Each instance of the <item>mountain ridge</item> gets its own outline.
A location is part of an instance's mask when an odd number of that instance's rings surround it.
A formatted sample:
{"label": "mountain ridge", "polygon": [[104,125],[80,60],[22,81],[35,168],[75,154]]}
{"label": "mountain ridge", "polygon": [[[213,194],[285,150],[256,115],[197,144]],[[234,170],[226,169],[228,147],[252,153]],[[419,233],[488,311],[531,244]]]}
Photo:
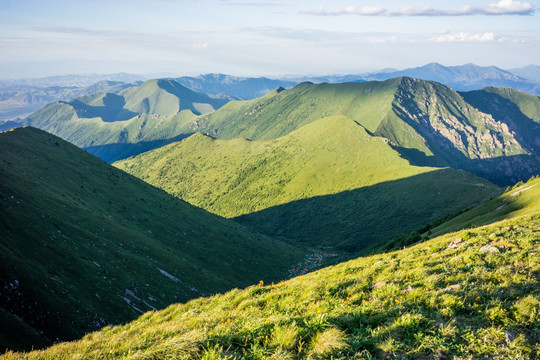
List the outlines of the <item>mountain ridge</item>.
{"label": "mountain ridge", "polygon": [[473,205],[498,193],[498,188],[487,181],[457,170],[413,166],[388,144],[386,139],[374,136],[360,124],[342,115],[317,120],[276,139],[255,141],[239,138],[227,140],[215,139],[199,133],[181,141],[114,164],[118,167],[197,206],[225,217],[232,217],[237,221],[261,232],[292,239],[314,246],[364,253],[387,239],[456,210]]}
{"label": "mountain ridge", "polygon": [[22,124],[37,127],[55,134],[110,162],[152,149],[182,138],[183,134],[178,128],[191,121],[199,114],[213,111],[225,104],[228,100],[196,93],[171,80],[163,79],[150,80],[139,86],[126,89],[117,94],[98,93],[75,99],[69,102],[61,102],[51,103],[22,121]]}
{"label": "mountain ridge", "polygon": [[[111,166],[62,139],[35,128],[23,127],[0,133],[0,207],[2,211],[0,226],[2,260],[0,266],[0,315],[7,323],[0,329],[0,343],[2,347],[26,349],[53,341],[73,339],[102,326],[131,320],[146,310],[162,308],[172,303],[263,281],[275,281],[286,277],[289,268],[302,258],[306,251],[256,233],[235,223],[194,207]],[[25,336],[32,333],[27,329],[34,329],[35,342],[28,344]]]}

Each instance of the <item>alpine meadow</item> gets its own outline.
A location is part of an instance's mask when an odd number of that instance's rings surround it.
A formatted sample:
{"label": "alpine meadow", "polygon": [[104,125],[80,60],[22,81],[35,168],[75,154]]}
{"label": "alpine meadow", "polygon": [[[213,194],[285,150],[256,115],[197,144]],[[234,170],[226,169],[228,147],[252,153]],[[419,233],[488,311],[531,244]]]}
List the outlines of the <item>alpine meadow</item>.
{"label": "alpine meadow", "polygon": [[113,359],[138,360],[465,360],[540,359],[540,43],[540,7],[529,0],[468,0],[461,3],[415,0],[378,2],[285,0],[115,1],[0,1],[0,360]]}

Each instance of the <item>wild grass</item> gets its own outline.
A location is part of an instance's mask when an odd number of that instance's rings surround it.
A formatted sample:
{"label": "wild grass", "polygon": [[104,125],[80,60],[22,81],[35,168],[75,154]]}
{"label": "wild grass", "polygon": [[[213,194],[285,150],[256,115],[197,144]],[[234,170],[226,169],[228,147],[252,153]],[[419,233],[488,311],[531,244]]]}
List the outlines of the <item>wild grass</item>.
{"label": "wild grass", "polygon": [[[171,306],[162,311],[146,313],[137,320],[121,326],[109,327],[87,335],[79,341],[59,344],[43,351],[27,353],[7,353],[1,359],[41,359],[76,358],[95,359],[116,358],[123,359],[156,358],[233,359],[343,359],[450,358],[471,359],[498,358],[538,358],[540,354],[540,236],[540,214],[533,212],[529,214],[461,232],[447,234],[402,250],[357,259],[274,284],[252,286],[247,288]],[[455,247],[449,245],[457,238],[464,239]],[[498,250],[490,252],[483,250],[487,245]]]}
{"label": "wild grass", "polygon": [[2,211],[0,222],[0,308],[10,314],[1,313],[0,346],[17,349],[41,346],[48,341],[29,341],[41,336],[50,339],[73,339],[107,324],[116,324],[131,320],[150,309],[162,309],[170,304],[264,281],[273,281],[287,277],[289,268],[302,258],[305,252],[280,241],[259,235],[235,223],[194,207],[119,170],[59,138],[28,126],[0,134],[0,207]]}

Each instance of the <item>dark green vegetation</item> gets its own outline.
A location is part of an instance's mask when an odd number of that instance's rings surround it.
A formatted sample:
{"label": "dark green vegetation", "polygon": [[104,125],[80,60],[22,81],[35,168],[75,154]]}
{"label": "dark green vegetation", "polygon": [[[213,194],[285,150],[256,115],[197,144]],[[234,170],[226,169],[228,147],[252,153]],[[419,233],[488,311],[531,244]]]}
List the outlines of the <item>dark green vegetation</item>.
{"label": "dark green vegetation", "polygon": [[472,227],[476,227],[489,224],[494,222],[529,214],[540,213],[540,182],[537,176],[531,178],[525,185],[522,181],[512,187],[508,187],[504,193],[498,197],[473,208],[452,213],[445,217],[424,225],[409,233],[403,234],[384,245],[381,249],[386,251],[399,249],[412,244],[450,232],[457,231]]}
{"label": "dark green vegetation", "polygon": [[201,134],[194,135],[186,140],[114,164],[120,168],[195,205],[226,217],[234,217],[240,222],[267,234],[298,240],[310,245],[326,246],[351,252],[361,251],[366,253],[386,240],[453,211],[474,205],[498,194],[500,190],[488,182],[464,172],[455,170],[411,166],[383,138],[371,136],[364,127],[342,115],[316,121],[277,139],[265,141],[229,140],[216,140]]}
{"label": "dark green vegetation", "polygon": [[509,196],[527,198],[525,202],[513,201],[515,211],[506,213],[506,219],[486,226],[447,234],[403,250],[357,259],[276,284],[255,286],[181,304],[173,305],[162,311],[146,313],[137,320],[122,326],[107,327],[76,342],[60,344],[43,351],[25,354],[11,353],[4,355],[5,359],[44,359],[71,358],[102,359],[106,358],[137,359],[382,359],[410,358],[421,359],[446,358],[478,359],[491,358],[540,358],[540,350],[540,226],[538,178],[508,192],[496,201],[502,201]]}
{"label": "dark green vegetation", "polygon": [[110,162],[162,146],[185,136],[184,128],[193,122],[197,115],[213,111],[226,103],[226,99],[210,97],[190,90],[171,80],[150,80],[138,87],[131,87],[117,94],[107,93],[99,93],[75,99],[69,102],[56,102],[50,104],[22,121],[23,124],[34,126],[59,136],[92,153]]}
{"label": "dark green vegetation", "polygon": [[286,278],[289,268],[303,257],[304,253],[282,242],[259,235],[235,223],[194,207],[119,170],[57,137],[26,126],[0,134],[0,209],[0,255],[0,347],[15,349],[42,345],[56,339],[73,339],[107,324],[115,324],[133,319],[138,315],[153,308],[160,309],[174,302],[183,302],[196,297],[225,291],[233,287]]}

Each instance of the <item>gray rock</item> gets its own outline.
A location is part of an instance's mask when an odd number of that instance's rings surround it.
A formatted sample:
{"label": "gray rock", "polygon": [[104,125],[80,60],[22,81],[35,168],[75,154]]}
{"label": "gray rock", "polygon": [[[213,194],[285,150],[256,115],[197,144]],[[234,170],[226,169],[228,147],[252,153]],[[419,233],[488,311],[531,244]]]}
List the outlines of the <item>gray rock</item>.
{"label": "gray rock", "polygon": [[482,246],[479,250],[480,252],[491,253],[500,253],[500,251],[497,247],[490,245],[484,245],[486,246]]}

